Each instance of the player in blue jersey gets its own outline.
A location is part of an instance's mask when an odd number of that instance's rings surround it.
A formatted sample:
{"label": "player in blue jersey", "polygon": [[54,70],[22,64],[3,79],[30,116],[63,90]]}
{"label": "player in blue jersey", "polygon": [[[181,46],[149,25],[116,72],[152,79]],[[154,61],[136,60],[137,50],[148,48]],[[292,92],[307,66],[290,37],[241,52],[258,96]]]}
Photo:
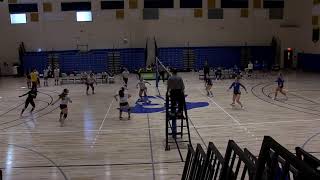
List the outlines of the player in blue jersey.
{"label": "player in blue jersey", "polygon": [[279,92],[285,96],[286,97],[287,97],[286,92],[284,90],[284,81],[282,73],[279,73],[279,75],[276,81],[274,82],[277,82],[277,86],[278,85],[276,89],[275,94],[274,100],[278,99],[277,98],[278,92]]}
{"label": "player in blue jersey", "polygon": [[234,106],[236,101],[241,107],[242,109],[243,107],[243,106],[241,102],[240,103],[241,92],[240,88],[242,87],[246,92],[247,93],[248,93],[246,87],[240,83],[240,77],[238,76],[229,88],[228,91],[233,88],[233,95],[232,102],[231,106]]}

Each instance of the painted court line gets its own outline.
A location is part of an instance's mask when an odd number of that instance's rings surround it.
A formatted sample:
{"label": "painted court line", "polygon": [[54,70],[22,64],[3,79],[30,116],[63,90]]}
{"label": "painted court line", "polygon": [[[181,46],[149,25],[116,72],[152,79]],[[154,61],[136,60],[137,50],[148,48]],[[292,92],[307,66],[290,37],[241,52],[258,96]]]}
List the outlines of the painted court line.
{"label": "painted court line", "polygon": [[[240,121],[238,120],[230,114],[222,107],[211,98],[207,97],[207,98],[213,103],[228,116],[239,126],[241,126],[239,127],[243,129],[249,134],[251,134],[251,136],[256,138],[257,141],[257,137],[251,132],[246,128],[248,127],[246,127],[240,123]],[[205,96],[206,96],[199,88],[198,89],[202,95],[203,94]]]}
{"label": "painted court line", "polygon": [[103,125],[105,121],[106,120],[109,113],[112,105],[114,101],[114,99],[112,99],[112,101],[109,106],[107,111],[101,124],[99,128],[98,132],[95,137],[94,141],[92,143],[91,147],[92,149],[95,144],[97,139],[100,134],[101,131],[103,127]]}
{"label": "painted court line", "polygon": [[[74,133],[93,132],[112,132],[131,131],[136,131],[137,129],[142,130],[161,130],[164,128],[130,128],[128,129],[107,130],[90,130],[64,131],[46,131],[30,132],[24,131],[16,132],[18,131],[12,132],[1,132],[0,135],[5,135],[24,134],[50,134],[69,133]],[[320,121],[320,119],[312,119],[308,120],[297,120],[279,121],[275,121],[256,123],[242,123],[243,126],[256,125],[275,124],[281,124],[299,122],[307,122]],[[201,128],[220,127],[227,127],[234,126],[234,124],[222,124],[218,125],[214,125],[198,126],[194,126],[197,128]]]}
{"label": "painted court line", "polygon": [[[261,122],[259,123],[260,122],[254,123],[242,123],[243,126],[255,125],[259,125],[274,124],[280,124],[299,122],[307,122],[320,121],[320,119],[314,119],[312,120],[296,120],[280,121]],[[230,125],[210,125],[202,126],[198,126],[196,127],[201,128],[218,127],[224,127],[233,126],[233,124],[228,124]]]}
{"label": "painted court line", "polygon": [[[148,134],[149,132],[149,142],[150,148],[151,158],[152,166],[153,176],[153,180],[157,179],[155,177],[155,170],[154,161],[153,150],[152,143],[151,130],[149,129]],[[149,114],[147,114],[148,123],[148,127],[150,128],[151,127],[150,122]]]}
{"label": "painted court line", "polygon": [[302,95],[294,92],[290,92],[289,90],[288,94],[292,94],[303,99],[307,100],[316,104],[319,104],[320,102],[316,102],[318,101],[316,99],[312,99],[308,97]]}

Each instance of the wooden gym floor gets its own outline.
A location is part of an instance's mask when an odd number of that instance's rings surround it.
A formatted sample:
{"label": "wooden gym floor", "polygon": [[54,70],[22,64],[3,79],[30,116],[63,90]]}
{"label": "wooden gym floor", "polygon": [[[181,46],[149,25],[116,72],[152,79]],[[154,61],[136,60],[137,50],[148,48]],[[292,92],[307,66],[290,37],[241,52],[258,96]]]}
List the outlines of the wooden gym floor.
{"label": "wooden gym floor", "polygon": [[[96,95],[85,96],[85,85],[75,85],[53,86],[52,80],[49,87],[41,87],[36,101],[36,109],[32,116],[27,110],[21,119],[19,115],[25,99],[17,97],[24,93],[26,84],[24,78],[0,78],[0,161],[4,179],[11,180],[44,179],[57,180],[72,179],[77,180],[106,179],[123,180],[128,179],[149,180],[153,179],[162,180],[170,179],[175,180],[180,179],[184,165],[175,144],[171,144],[171,151],[165,151],[165,114],[161,112],[140,113],[132,115],[132,120],[118,120],[118,104],[112,97],[122,85],[118,76],[115,84],[101,84],[96,87]],[[232,92],[226,91],[233,80],[226,80],[215,82],[213,88],[214,98],[207,98],[203,82],[199,81],[196,73],[182,73],[186,86],[187,102],[209,102],[208,106],[195,108],[189,111],[191,136],[193,145],[199,143],[204,147],[212,140],[223,154],[229,139],[233,139],[242,147],[246,147],[257,156],[264,135],[269,135],[273,137],[291,151],[297,146],[302,146],[314,155],[320,157],[320,98],[320,74],[295,73],[285,74],[286,87],[289,91],[288,100],[280,96],[278,102],[268,97],[275,87],[275,76],[270,74],[264,77],[242,80],[248,89],[248,95],[243,92],[242,99],[245,109],[235,108],[230,107]],[[58,103],[54,106],[49,105],[64,88],[68,88],[73,102],[69,107],[69,116],[65,127],[59,127],[58,118],[59,114]],[[136,88],[137,79],[133,74],[129,80],[129,93],[133,95],[129,102],[134,107],[139,94]],[[162,108],[164,101],[160,98],[153,98],[152,102],[159,105],[137,108]],[[148,90],[149,95],[154,96],[158,94],[153,81]],[[161,81],[159,89],[163,97],[166,86]],[[186,145],[180,150],[184,160],[186,154]]]}

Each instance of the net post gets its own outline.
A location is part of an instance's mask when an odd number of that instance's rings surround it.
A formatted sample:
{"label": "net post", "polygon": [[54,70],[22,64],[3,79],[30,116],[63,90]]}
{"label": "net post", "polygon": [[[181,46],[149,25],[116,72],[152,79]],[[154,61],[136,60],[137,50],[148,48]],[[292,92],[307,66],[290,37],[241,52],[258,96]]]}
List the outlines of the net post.
{"label": "net post", "polygon": [[156,65],[156,86],[158,89],[159,85],[159,65],[158,62],[159,64],[158,57],[155,57]]}

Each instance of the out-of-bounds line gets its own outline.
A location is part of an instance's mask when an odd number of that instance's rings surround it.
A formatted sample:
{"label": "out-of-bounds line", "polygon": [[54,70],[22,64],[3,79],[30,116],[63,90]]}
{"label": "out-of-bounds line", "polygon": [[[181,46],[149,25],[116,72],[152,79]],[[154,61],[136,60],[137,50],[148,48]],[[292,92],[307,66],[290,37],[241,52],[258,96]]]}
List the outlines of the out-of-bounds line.
{"label": "out-of-bounds line", "polygon": [[[102,164],[78,164],[60,165],[54,166],[50,165],[38,166],[14,166],[9,168],[12,169],[19,169],[36,168],[47,168],[58,167],[62,168],[75,167],[95,167],[112,166],[128,166],[145,165],[149,165],[152,163],[148,162],[138,162],[134,163],[120,163]],[[154,164],[179,164],[184,162],[178,161],[164,161],[162,162],[154,162]],[[0,167],[0,169],[8,169],[5,167]]]}
{"label": "out-of-bounds line", "polygon": [[[24,134],[50,134],[73,133],[92,132],[98,132],[99,130],[78,130],[74,131],[48,131],[30,132],[26,131],[16,132],[18,131],[12,132],[0,132],[0,135],[5,135]],[[302,120],[282,121],[275,121],[256,123],[242,123],[242,125],[246,126],[255,125],[274,124],[288,123],[301,122],[307,122],[320,121],[320,119],[312,119],[310,120]],[[130,129],[126,129],[108,130],[100,130],[101,132],[112,132],[123,133],[120,131],[128,131],[145,130],[149,130],[147,129],[154,130],[160,130],[164,128],[128,128]],[[198,126],[194,126],[194,127],[198,128],[202,128],[221,127],[230,127],[235,125],[233,124],[222,124],[220,125],[216,125]]]}
{"label": "out-of-bounds line", "polygon": [[[243,126],[256,125],[274,124],[290,123],[297,122],[307,122],[320,121],[320,119],[314,119],[312,120],[299,120],[283,121],[271,121],[265,122],[249,123],[242,123]],[[213,125],[201,126],[197,126],[197,128],[202,128],[219,127],[226,127],[233,126],[233,124],[229,124],[231,125]]]}
{"label": "out-of-bounds line", "polygon": [[[260,83],[256,85],[251,88],[251,91],[254,96],[262,101],[263,101],[267,103],[271,104],[275,106],[285,108],[296,112],[300,112],[311,115],[315,115],[320,116],[318,115],[320,114],[312,113],[307,112],[292,108],[282,105],[275,103],[276,102],[271,102],[266,100],[262,97],[259,96],[255,91],[255,89],[259,86],[264,84],[265,83]],[[260,91],[264,94],[263,95],[267,97],[267,96],[262,90]]]}
{"label": "out-of-bounds line", "polygon": [[[10,126],[0,129],[0,130],[4,130],[18,126],[22,124],[25,124],[27,122],[33,121],[33,119],[29,119],[31,120],[26,120],[20,123]],[[38,116],[35,118],[40,118],[49,114],[59,108],[57,107],[44,114]],[[30,133],[29,131],[28,133]]]}
{"label": "out-of-bounds line", "polygon": [[308,138],[301,147],[304,149],[307,144],[313,139],[319,135],[320,135],[320,132],[317,133]]}
{"label": "out-of-bounds line", "polygon": [[12,111],[25,104],[24,102],[22,103],[17,105],[4,112],[1,114],[0,113],[0,117],[1,117]]}
{"label": "out-of-bounds line", "polygon": [[108,116],[112,105],[114,101],[114,99],[113,99],[109,106],[107,111],[102,122],[100,126],[97,134],[96,135],[94,140],[91,145],[91,147],[92,149],[95,144],[99,135],[100,135],[102,129],[105,121],[107,119],[107,115]]}
{"label": "out-of-bounds line", "polygon": [[[238,126],[244,130],[249,134],[251,134],[251,136],[256,138],[257,140],[257,137],[242,124],[235,118],[230,114],[223,108],[211,98],[210,98],[206,96],[206,97],[220,109],[235,122]],[[202,90],[198,89],[200,92],[202,94],[205,96],[205,94],[203,94],[204,93],[200,91]]]}
{"label": "out-of-bounds line", "polygon": [[196,127],[190,117],[187,118],[191,121],[190,122],[198,135],[200,138],[203,144],[206,148],[208,148],[204,140],[198,131],[197,127]]}
{"label": "out-of-bounds line", "polygon": [[[65,180],[69,180],[68,179],[66,175],[62,169],[52,160],[43,154],[27,147],[22,146],[20,145],[12,144],[8,144],[6,145],[18,147],[24,149],[25,149],[34,153],[48,160],[53,166],[54,167],[58,169],[64,178]],[[3,142],[2,144],[4,144]]]}
{"label": "out-of-bounds line", "polygon": [[[45,107],[34,112],[32,115],[38,114],[42,111],[48,108],[49,106],[53,101],[53,97],[49,94],[38,91],[38,92],[43,94],[49,96],[51,100],[50,102],[42,101],[44,100],[38,100],[46,103],[47,103],[49,104]],[[24,121],[21,123],[20,123],[13,125],[0,129],[1,130],[3,130],[15,127],[30,121],[32,121],[32,119],[30,120]],[[21,118],[20,118],[6,122],[0,124],[1,125],[7,124],[10,123],[21,120]],[[58,108],[55,108],[54,110],[50,111],[49,112],[42,115],[37,116],[37,118],[42,117],[48,114],[49,114],[55,110],[56,109]],[[27,116],[25,117],[31,117],[31,115]]]}
{"label": "out-of-bounds line", "polygon": [[[285,102],[281,102],[281,103],[294,107],[307,110],[310,111],[320,112],[320,111],[315,110],[303,107],[298,106],[293,104],[290,104]],[[265,87],[266,89],[269,85],[270,87],[270,84],[268,85],[268,84],[264,86],[264,88],[263,86],[261,90],[263,94],[267,97],[268,96],[266,92],[265,91]],[[319,115],[320,115],[320,114],[316,113],[307,112],[303,111],[300,112],[304,112],[310,114]],[[299,113],[299,110],[295,110],[298,111]]]}
{"label": "out-of-bounds line", "polygon": [[151,128],[150,123],[150,121],[149,114],[147,114],[148,123],[149,131],[148,130],[149,136],[149,140],[150,150],[151,156],[151,160],[153,175],[153,180],[157,179],[155,177],[155,173],[154,158],[153,153],[152,140],[150,126]]}

